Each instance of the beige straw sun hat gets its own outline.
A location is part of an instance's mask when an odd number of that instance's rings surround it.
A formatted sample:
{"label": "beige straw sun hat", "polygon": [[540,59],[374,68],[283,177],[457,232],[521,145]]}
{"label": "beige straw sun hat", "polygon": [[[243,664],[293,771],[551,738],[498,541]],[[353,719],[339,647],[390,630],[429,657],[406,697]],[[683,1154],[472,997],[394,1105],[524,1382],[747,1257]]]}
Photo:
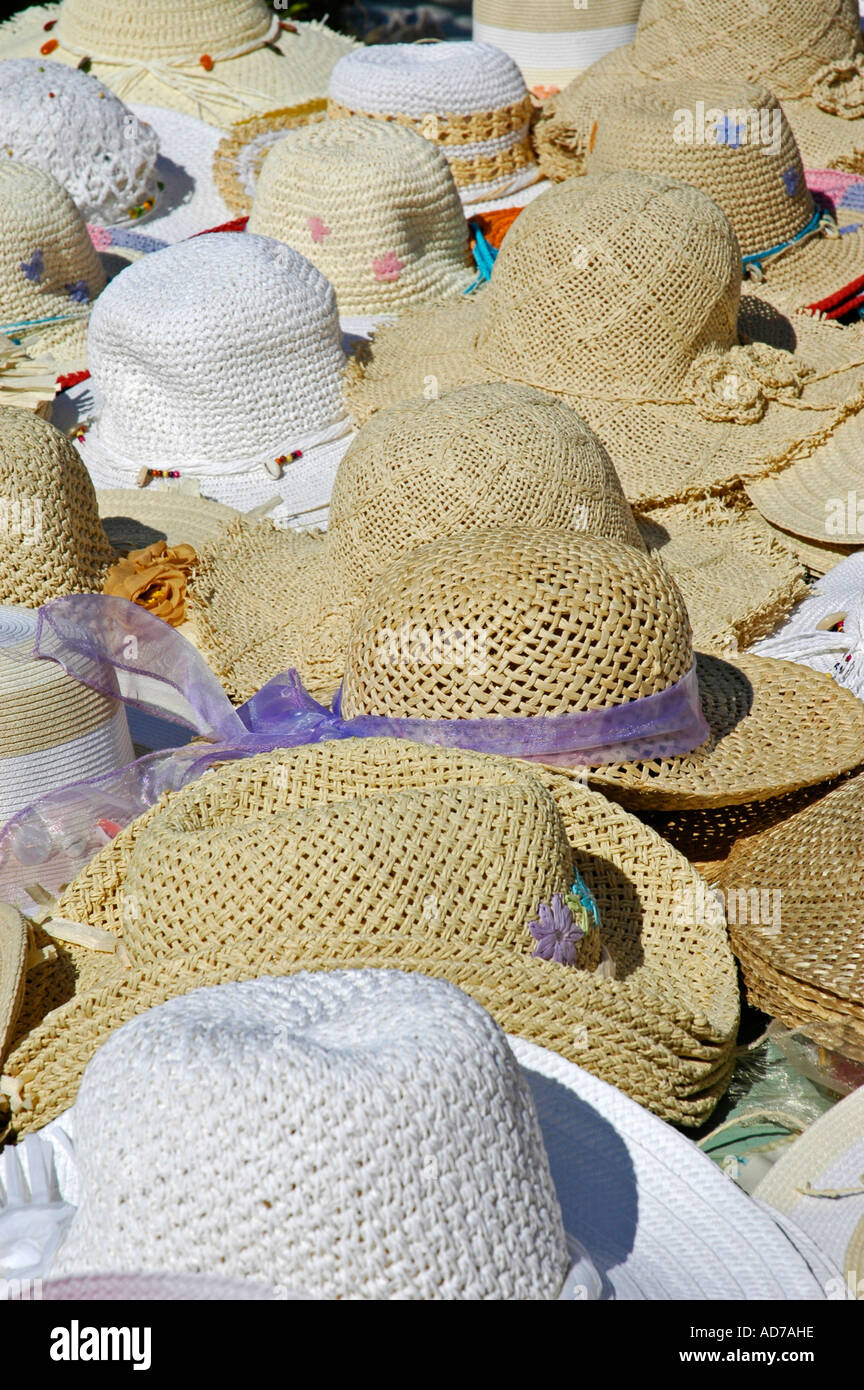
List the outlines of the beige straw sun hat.
{"label": "beige straw sun hat", "polygon": [[247,230],[283,241],[310,260],[333,284],[341,316],[396,314],[412,304],[464,295],[478,276],[469,247],[468,227],[449,166],[441,151],[410,128],[359,117],[318,123],[286,134],[270,151],[263,163]]}
{"label": "beige straw sun hat", "polygon": [[695,80],[710,83],[741,79],[767,86],[782,103],[807,168],[843,167],[858,171],[864,150],[864,80],[857,0],[794,0],[794,4],[769,4],[761,0],[730,0],[719,6],[711,0],[644,0],[634,43],[607,54],[546,104],[535,129],[535,142],[542,170],[551,178],[565,178],[583,171],[594,124],[606,104],[616,102],[622,94],[658,81]]}
{"label": "beige straw sun hat", "polygon": [[[722,911],[699,891],[701,881],[685,860],[636,819],[580,784],[512,760],[394,740],[349,739],[278,751],[217,767],[181,792],[171,794],[113,838],[64,893],[43,930],[62,940],[96,942],[96,951],[71,944],[29,971],[14,1046],[1,1067],[12,1079],[17,1130],[40,1128],[72,1103],[86,1061],[112,1030],[137,1013],[200,985],[303,970],[383,965],[444,977],[472,994],[508,1030],[569,1056],[671,1120],[696,1125],[709,1113],[729,1079],[738,1015],[737,984]],[[592,926],[591,898],[570,898],[574,866],[597,907],[601,928]],[[699,905],[694,916],[674,911],[687,900]],[[600,964],[603,946],[615,965]],[[38,946],[50,939],[34,926]]]}
{"label": "beige straw sun hat", "polygon": [[320,24],[284,20],[262,0],[63,0],[63,4],[32,7],[0,26],[0,58],[41,56],[77,67],[87,58],[91,70],[122,99],[172,108],[224,128],[243,117],[326,96],[328,78],[335,62],[355,47],[354,41]]}
{"label": "beige straw sun hat", "polygon": [[608,448],[627,496],[638,512],[659,505],[738,491],[749,480],[778,472],[803,455],[815,469],[828,466],[864,441],[864,327],[841,328],[803,314],[790,320],[754,296],[741,297],[741,252],[726,216],[704,193],[673,179],[624,171],[567,181],[522,211],[505,236],[488,285],[468,302],[416,311],[379,330],[349,367],[348,400],[359,423],[386,404],[422,394],[430,382],[440,392],[467,381],[509,380],[555,392],[575,407]]}
{"label": "beige straw sun hat", "polygon": [[212,156],[212,173],[214,182],[227,206],[235,216],[248,215],[251,210],[255,190],[264,160],[271,149],[287,132],[326,119],[326,97],[293,106],[256,116],[250,116],[233,124],[217,145]]}
{"label": "beige straw sun hat", "polygon": [[824,299],[860,276],[864,257],[864,238],[859,214],[846,209],[834,216],[816,209],[793,134],[776,97],[765,87],[743,82],[700,82],[693,80],[659,83],[621,95],[603,109],[597,119],[584,171],[590,174],[632,169],[646,173],[675,177],[702,190],[727,214],[743,255],[745,276],[759,282],[758,294],[779,297],[796,308]]}
{"label": "beige straw sun hat", "polygon": [[635,35],[641,0],[593,0],[589,3],[575,4],[570,0],[504,0],[473,0],[473,39],[504,49],[518,65],[529,88],[539,99],[565,87],[582,71],[612,50],[631,41]]}
{"label": "beige straw sun hat", "polygon": [[233,699],[249,699],[274,673],[294,666],[316,698],[330,698],[342,679],[351,625],[373,580],[400,556],[421,544],[476,528],[525,525],[585,531],[656,552],[681,586],[698,642],[710,647],[748,646],[757,633],[768,634],[806,591],[801,567],[766,532],[753,510],[739,512],[718,499],[643,515],[637,527],[610,459],[599,440],[568,405],[542,392],[515,384],[493,383],[462,387],[429,400],[419,399],[381,411],[365,423],[345,455],[335,479],[326,536],[313,540],[262,526],[236,525],[205,550],[190,594],[202,649]]}

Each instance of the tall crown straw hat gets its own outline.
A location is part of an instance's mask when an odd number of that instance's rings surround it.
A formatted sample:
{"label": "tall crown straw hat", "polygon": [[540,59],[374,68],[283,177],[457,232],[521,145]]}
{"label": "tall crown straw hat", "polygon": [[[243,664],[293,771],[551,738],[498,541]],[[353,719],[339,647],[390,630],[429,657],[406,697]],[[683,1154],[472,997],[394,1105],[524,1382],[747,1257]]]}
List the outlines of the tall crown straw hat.
{"label": "tall crown straw hat", "polygon": [[[838,1274],[810,1243],[748,1198],[687,1140],[616,1090],[539,1046],[502,1034],[478,1006],[445,983],[392,970],[364,970],[258,980],[195,991],[128,1024],[92,1059],[71,1121],[76,1133],[73,1175],[78,1210],[55,1267],[156,1264],[178,1272],[136,1277],[171,1286],[221,1282],[194,1269],[243,1269],[233,1288],[259,1288],[246,1271],[282,1278],[279,1297],[304,1284],[310,1297],[407,1298],[523,1297],[532,1283],[536,1299],[821,1298]],[[243,1073],[238,1092],[253,1117],[227,1169],[217,1099]],[[144,1123],[159,1097],[155,1068],[172,1067],[168,1123]],[[86,1291],[88,1280],[123,1286],[136,1275],[51,1277],[42,1287]],[[129,1089],[119,1081],[124,1065],[139,1079],[143,1110],[130,1116]],[[224,1198],[227,1185],[248,1212],[240,1238]],[[274,1156],[298,1178],[290,1191],[272,1178]],[[142,1132],[129,1162],[126,1119]],[[464,1241],[488,1206],[479,1244]],[[362,1125],[343,1135],[347,1113],[363,1115]],[[106,1244],[95,1250],[104,1223]]]}
{"label": "tall crown straw hat", "polygon": [[354,41],[316,22],[304,23],[283,19],[262,0],[63,0],[63,4],[32,7],[0,27],[0,58],[41,57],[76,67],[85,65],[123,100],[168,107],[225,129],[241,118],[326,97],[328,77],[336,61],[355,47]]}
{"label": "tall crown straw hat", "polygon": [[411,304],[463,295],[476,281],[477,275],[469,245],[468,228],[450,169],[442,152],[410,128],[360,117],[314,124],[289,133],[272,148],[263,163],[247,230],[283,241],[309,259],[332,282],[342,317],[397,313]]}
{"label": "tall crown straw hat", "polygon": [[817,208],[806,181],[802,162],[793,134],[778,102],[767,88],[744,82],[675,81],[621,94],[599,114],[585,166],[587,174],[633,169],[644,173],[672,176],[701,189],[726,213],[741,249],[745,276],[757,281],[761,297],[778,294],[795,309],[826,298],[860,277],[864,254],[861,212]]}
{"label": "tall crown straw hat", "polygon": [[857,0],[797,0],[794,5],[765,4],[762,0],[732,0],[720,7],[707,0],[644,0],[634,42],[607,54],[546,103],[533,134],[542,170],[548,177],[562,179],[583,172],[593,126],[603,107],[624,93],[660,81],[679,80],[717,82],[739,79],[767,86],[781,102],[808,169],[847,168],[860,173],[864,167],[864,64]]}
{"label": "tall crown straw hat", "polygon": [[219,233],[171,246],[137,262],[112,283],[93,320],[88,340],[91,375],[100,401],[94,421],[77,445],[97,489],[198,485],[201,494],[244,512],[274,501],[273,520],[294,520],[303,527],[325,519],[335,471],[354,431],[341,394],[345,369],[334,290],[322,274],[297,252],[269,238],[242,233]]}
{"label": "tall crown straw hat", "polygon": [[316,544],[265,525],[236,524],[198,554],[200,562],[189,596],[200,648],[234,699],[247,700],[275,673],[294,667],[316,699],[330,699],[343,676],[351,626],[374,578],[415,546],[469,530],[524,525],[584,531],[658,553],[682,590],[698,641],[714,648],[743,647],[772,630],[806,591],[802,569],[758,522],[758,516],[711,499],[699,507],[671,507],[636,524],[607,452],[571,407],[542,392],[515,384],[492,383],[470,386],[385,409],[368,420],[347,451],[336,475],[326,534]]}
{"label": "tall crown straw hat", "polygon": [[358,739],[319,742],[226,762],[129,822],[31,927],[37,945],[59,938],[70,943],[29,971],[12,1048],[3,1062],[17,1131],[39,1129],[73,1102],[87,1058],[118,1025],[155,1004],[204,984],[312,969],[388,964],[449,979],[484,1004],[503,1027],[571,1057],[669,1119],[692,1126],[706,1118],[729,1082],[738,1020],[738,988],[723,914],[687,861],[637,820],[588,788],[524,763],[399,739]]}
{"label": "tall crown straw hat", "polygon": [[529,6],[522,0],[473,0],[473,37],[475,41],[491,44],[505,51],[518,65],[529,88],[536,97],[542,99],[567,86],[580,73],[615,48],[633,41],[642,0],[591,0],[590,4],[574,4],[572,0],[533,0]]}
{"label": "tall crown straw hat", "polygon": [[573,405],[601,438],[636,511],[713,495],[740,494],[744,482],[779,472],[803,456],[816,473],[854,466],[864,429],[864,327],[842,328],[802,314],[790,320],[755,296],[741,296],[741,252],[727,217],[704,193],[675,179],[624,171],[571,180],[541,196],[518,216],[504,238],[489,281],[469,302],[415,311],[380,329],[352,363],[347,397],[359,424],[384,405],[422,394],[428,380],[441,391],[468,381],[509,380],[551,391]]}
{"label": "tall crown straw hat", "polygon": [[469,204],[518,194],[538,179],[539,173],[530,139],[532,103],[520,71],[508,54],[488,44],[461,41],[426,44],[374,45],[358,49],[338,61],[329,80],[328,117],[332,118],[361,115],[409,126],[439,146],[447,158],[462,199]]}

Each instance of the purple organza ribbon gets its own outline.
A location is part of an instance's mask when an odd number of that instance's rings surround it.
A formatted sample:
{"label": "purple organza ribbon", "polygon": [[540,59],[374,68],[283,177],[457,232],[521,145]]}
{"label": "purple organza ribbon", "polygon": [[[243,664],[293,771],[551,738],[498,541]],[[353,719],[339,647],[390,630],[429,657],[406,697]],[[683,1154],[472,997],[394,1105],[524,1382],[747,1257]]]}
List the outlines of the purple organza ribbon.
{"label": "purple organza ribbon", "polygon": [[701,710],[695,667],[681,680],[661,693],[621,705],[569,715],[454,720],[397,718],[367,715],[343,719],[339,691],[330,709],[313,700],[294,669],[275,676],[242,706],[234,710],[220,683],[196,649],[176,630],[126,599],[99,595],[77,595],[55,600],[40,610],[33,650],[23,655],[56,660],[67,674],[94,689],[193,730],[206,741],[148,755],[115,772],[54,791],[15,815],[0,831],[0,899],[24,901],[21,890],[36,882],[53,891],[71,879],[115,833],[170,791],[187,785],[217,762],[329,739],[391,737],[531,759],[554,765],[581,768],[670,757],[689,752],[704,742],[710,732]]}

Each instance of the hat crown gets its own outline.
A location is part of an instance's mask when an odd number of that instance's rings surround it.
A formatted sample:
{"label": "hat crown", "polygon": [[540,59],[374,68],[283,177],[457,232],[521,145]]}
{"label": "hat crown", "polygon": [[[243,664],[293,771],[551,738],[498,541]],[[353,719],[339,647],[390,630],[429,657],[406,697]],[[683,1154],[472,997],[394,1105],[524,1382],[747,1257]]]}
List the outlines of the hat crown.
{"label": "hat crown", "polygon": [[0,143],[11,157],[51,173],[72,197],[84,218],[107,222],[126,215],[155,191],[155,164],[158,154],[158,139],[154,131],[139,120],[108,88],[93,76],[55,62],[41,62],[37,59],[10,59],[0,63]]}
{"label": "hat crown", "polygon": [[105,564],[114,556],[101,525],[95,493],[90,477],[71,442],[55,428],[31,412],[0,405],[0,516],[4,542],[0,556],[0,603],[35,607],[64,594],[99,590]]}
{"label": "hat crown", "polygon": [[345,367],[333,288],[320,272],[294,250],[271,239],[244,233],[221,233],[197,237],[142,258],[116,278],[98,302],[89,326],[88,350],[92,375],[103,401],[98,430],[105,445],[133,464],[177,466],[196,460],[218,475],[236,460],[262,461],[290,452],[295,442],[346,417],[340,385]]}
{"label": "hat crown", "polygon": [[460,41],[425,44],[386,44],[361,47],[339,59],[330,76],[329,94],[331,101],[352,110],[417,117],[432,113],[442,117],[497,110],[524,100],[527,89],[517,64],[505,53],[491,44]]}
{"label": "hat crown", "polygon": [[[662,564],[628,545],[571,532],[516,527],[497,531],[480,530],[438,540],[403,557],[376,580],[351,631],[341,706],[347,719],[362,714],[448,719],[569,714],[621,704],[660,692],[682,679],[693,662],[691,631],[683,598]],[[447,634],[454,657],[448,663],[440,659],[444,638]],[[397,661],[392,659],[390,633],[396,634]]]}
{"label": "hat crown", "polygon": [[581,529],[639,546],[643,545],[611,460],[597,436],[570,407],[543,392],[511,384],[498,383],[467,386],[432,400],[414,400],[377,413],[366,422],[342,459],[331,500],[328,531],[335,587],[357,596],[389,564],[414,546],[479,527],[523,525]]}
{"label": "hat crown", "polygon": [[39,321],[84,317],[89,304],[105,287],[105,275],[82,218],[71,197],[51,175],[35,167],[9,159],[0,161],[0,333]]}
{"label": "hat crown", "polygon": [[629,53],[637,67],[647,75],[663,80],[678,77],[699,77],[725,81],[734,76],[764,83],[781,98],[806,96],[818,71],[829,63],[851,61],[860,47],[860,23],[856,0],[795,0],[794,4],[767,4],[762,0],[726,0],[720,7],[711,0],[644,0],[635,41]]}
{"label": "hat crown", "polygon": [[[354,970],[222,984],[172,1000],[119,1029],[91,1060],[75,1105],[84,1199],[65,1243],[61,1263],[66,1269],[154,1267],[264,1277],[326,1299],[555,1299],[570,1267],[561,1215],[530,1090],[499,1028],[480,1006],[449,984],[395,971]],[[231,1145],[224,1144],[225,1095],[241,1120]],[[184,1162],[176,1163],[177,1136],[182,1136]]]}
{"label": "hat crown", "polygon": [[675,179],[624,172],[568,180],[528,206],[512,225],[502,244],[483,303],[475,351],[485,367],[506,378],[570,394],[641,400],[676,399],[696,356],[706,348],[728,349],[736,343],[742,256],[727,217],[705,194]]}
{"label": "hat crown", "polygon": [[792,131],[776,98],[767,88],[746,82],[708,83],[690,82],[662,83],[628,92],[599,112],[586,172],[598,175],[624,169],[678,178],[707,194],[727,214],[744,255],[759,252],[793,239],[808,225],[814,214],[814,203],[806,184],[802,160]]}
{"label": "hat crown", "polygon": [[[317,123],[286,134],[267,153],[259,179],[247,230],[279,238],[309,258],[333,282],[342,314],[384,313],[415,301],[450,296],[465,291],[474,278],[465,217],[449,165],[442,151],[409,127],[358,117]],[[352,193],[362,187],[360,205]]]}
{"label": "hat crown", "polygon": [[196,0],[192,3],[175,0],[63,0],[58,34],[62,43],[95,59],[105,56],[136,60],[189,58],[195,63],[203,54],[220,55],[265,37],[272,23],[273,15],[264,0]]}

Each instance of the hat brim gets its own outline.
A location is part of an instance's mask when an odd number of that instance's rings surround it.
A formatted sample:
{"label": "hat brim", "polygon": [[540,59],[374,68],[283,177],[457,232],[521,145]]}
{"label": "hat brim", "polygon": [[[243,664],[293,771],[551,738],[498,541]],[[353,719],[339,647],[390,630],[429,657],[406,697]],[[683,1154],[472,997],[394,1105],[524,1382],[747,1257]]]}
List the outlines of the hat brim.
{"label": "hat brim", "polygon": [[299,105],[266,112],[237,122],[219,141],[212,158],[212,177],[225,202],[235,217],[247,215],[251,212],[255,186],[267,153],[283,136],[286,131],[325,119],[327,98],[321,97]]}
{"label": "hat brim", "polygon": [[123,552],[144,548],[162,539],[170,546],[190,544],[197,552],[216,540],[239,515],[233,509],[198,496],[169,491],[159,492],[138,488],[97,492],[97,502],[104,531],[115,550]]}
{"label": "hat brim", "polygon": [[806,168],[822,169],[831,168],[859,174],[864,173],[864,118],[848,119],[825,112],[809,100],[784,99],[782,105],[802,154],[802,158]]}
{"label": "hat brim", "polygon": [[[792,553],[808,571],[817,576],[823,576],[854,552],[860,546],[848,546],[825,544],[808,541],[773,524],[763,517],[766,528],[772,533],[778,542]],[[864,546],[864,536],[860,543]]]}

